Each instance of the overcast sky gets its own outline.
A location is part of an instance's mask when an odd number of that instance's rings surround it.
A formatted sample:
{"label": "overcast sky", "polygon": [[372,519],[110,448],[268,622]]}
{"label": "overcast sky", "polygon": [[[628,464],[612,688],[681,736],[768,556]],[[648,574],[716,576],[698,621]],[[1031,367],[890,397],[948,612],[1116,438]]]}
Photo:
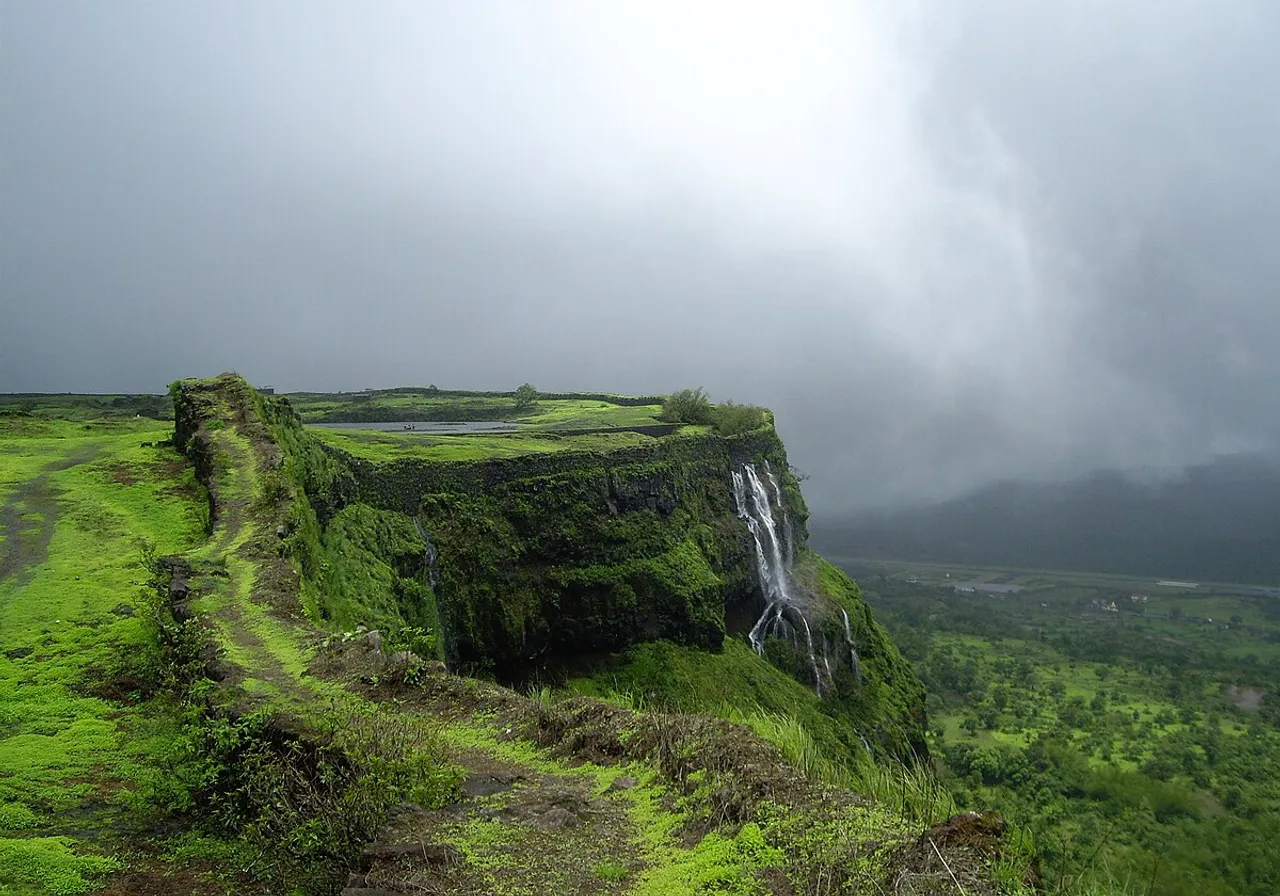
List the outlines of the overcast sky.
{"label": "overcast sky", "polygon": [[1277,449],[1280,428],[1280,4],[1273,1],[1067,0],[598,2],[51,2],[0,0],[0,391],[160,391],[171,379],[232,369],[284,391],[408,385],[648,392],[702,385],[715,397],[771,405],[817,512],[947,496],[997,478],[1059,476],[1103,466],[1168,468],[1230,452]]}

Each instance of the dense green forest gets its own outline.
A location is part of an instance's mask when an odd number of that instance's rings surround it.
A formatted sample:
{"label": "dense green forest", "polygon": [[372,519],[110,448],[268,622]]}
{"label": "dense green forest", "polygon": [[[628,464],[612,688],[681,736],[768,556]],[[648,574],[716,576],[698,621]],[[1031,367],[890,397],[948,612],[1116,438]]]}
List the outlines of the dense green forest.
{"label": "dense green forest", "polygon": [[1102,578],[967,573],[953,578],[941,569],[849,567],[864,585],[864,594],[917,669],[930,694],[930,741],[945,780],[961,808],[999,810],[1035,840],[1050,888],[1081,878],[1102,884],[1108,891],[1159,894],[1274,894],[1280,887],[1280,599],[1242,589],[1146,587]]}

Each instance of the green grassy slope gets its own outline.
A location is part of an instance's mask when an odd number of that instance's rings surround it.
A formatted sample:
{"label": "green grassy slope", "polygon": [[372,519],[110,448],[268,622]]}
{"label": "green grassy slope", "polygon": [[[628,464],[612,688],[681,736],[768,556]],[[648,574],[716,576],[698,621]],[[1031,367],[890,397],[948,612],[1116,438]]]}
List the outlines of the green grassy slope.
{"label": "green grassy slope", "polygon": [[529,405],[519,405],[513,396],[500,393],[428,393],[423,390],[385,390],[371,393],[294,393],[287,397],[304,422],[487,421],[513,421],[532,428],[553,429],[617,428],[657,423],[661,407],[659,401],[617,397],[613,401],[600,396],[542,398]]}
{"label": "green grassy slope", "polygon": [[845,765],[851,773],[870,762],[859,733],[847,717],[824,711],[823,702],[815,692],[757,655],[747,644],[737,639],[726,639],[722,653],[712,653],[667,642],[650,642],[631,648],[591,674],[570,679],[565,687],[568,692],[605,699],[633,707],[672,712],[702,713],[755,725],[757,732],[787,748],[781,727],[768,725],[769,719],[787,719],[799,729],[798,739],[811,741],[814,749],[812,766]]}
{"label": "green grassy slope", "polygon": [[442,461],[467,461],[569,451],[607,451],[612,449],[651,444],[656,441],[653,437],[629,431],[593,433],[562,437],[550,431],[491,434],[388,433],[365,430],[334,429],[314,427],[309,432],[319,440],[354,456],[377,462],[391,461],[404,458],[417,458]]}
{"label": "green grassy slope", "polygon": [[0,498],[5,510],[0,525],[0,734],[0,892],[81,892],[119,862],[110,856],[113,840],[123,839],[133,807],[133,793],[150,785],[148,755],[165,737],[150,724],[136,674],[155,642],[139,583],[148,577],[143,553],[189,549],[203,537],[205,504],[190,469],[171,448],[139,447],[168,437],[169,428],[151,421],[91,424],[0,418]]}

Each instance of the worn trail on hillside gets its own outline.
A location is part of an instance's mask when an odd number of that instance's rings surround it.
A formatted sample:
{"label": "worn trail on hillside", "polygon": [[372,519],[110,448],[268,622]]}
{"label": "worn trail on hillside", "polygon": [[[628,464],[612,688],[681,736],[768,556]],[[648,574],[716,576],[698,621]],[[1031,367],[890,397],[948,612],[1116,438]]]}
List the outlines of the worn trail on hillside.
{"label": "worn trail on hillside", "polygon": [[622,796],[627,780],[618,776],[625,786],[599,795],[594,775],[568,770],[553,772],[495,756],[483,750],[467,749],[455,751],[452,757],[468,770],[461,800],[440,810],[428,811],[406,805],[366,851],[367,868],[350,883],[395,893],[445,893],[472,896],[494,893],[612,894],[625,892],[644,865],[635,846],[635,831]]}
{"label": "worn trail on hillside", "polygon": [[206,547],[200,551],[208,559],[226,564],[227,578],[206,580],[212,586],[208,596],[215,603],[208,615],[218,634],[225,656],[236,668],[239,675],[265,683],[280,696],[308,699],[314,698],[312,683],[290,671],[280,643],[269,628],[274,621],[289,623],[297,621],[283,619],[260,593],[271,563],[287,565],[287,561],[275,557],[265,560],[252,543],[263,534],[253,511],[260,494],[250,471],[260,469],[260,456],[250,441],[221,430],[213,435],[219,450],[226,452],[230,460],[227,472],[223,474],[216,527]]}
{"label": "worn trail on hillside", "polygon": [[0,583],[13,579],[14,586],[20,586],[30,579],[31,570],[46,560],[57,517],[57,490],[50,480],[50,474],[75,467],[93,460],[101,451],[99,447],[89,447],[45,466],[40,474],[24,483],[10,493],[0,511]]}
{"label": "worn trail on hillside", "polygon": [[349,879],[347,893],[419,894],[538,896],[545,894],[622,894],[632,889],[651,863],[633,813],[636,797],[646,790],[625,764],[606,768],[589,762],[555,759],[514,734],[515,717],[506,714],[525,699],[508,692],[474,706],[448,675],[424,690],[366,689],[348,681],[348,687],[378,705],[380,714],[399,716],[405,725],[426,727],[442,740],[450,760],[467,771],[458,800],[434,811],[403,803],[365,851],[363,864]]}

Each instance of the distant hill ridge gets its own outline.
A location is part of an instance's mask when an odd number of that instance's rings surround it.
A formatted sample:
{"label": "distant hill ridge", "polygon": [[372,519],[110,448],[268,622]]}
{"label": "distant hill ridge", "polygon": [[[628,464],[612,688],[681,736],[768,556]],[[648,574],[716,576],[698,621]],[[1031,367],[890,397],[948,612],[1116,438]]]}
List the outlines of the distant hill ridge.
{"label": "distant hill ridge", "polygon": [[1144,483],[1117,471],[1101,471],[1068,483],[997,483],[953,501],[854,517],[830,518],[812,523],[812,542],[821,552],[837,555],[1034,568],[1066,569],[1269,585],[1280,585],[1280,463],[1265,457],[1240,454],[1189,468],[1178,476]]}

